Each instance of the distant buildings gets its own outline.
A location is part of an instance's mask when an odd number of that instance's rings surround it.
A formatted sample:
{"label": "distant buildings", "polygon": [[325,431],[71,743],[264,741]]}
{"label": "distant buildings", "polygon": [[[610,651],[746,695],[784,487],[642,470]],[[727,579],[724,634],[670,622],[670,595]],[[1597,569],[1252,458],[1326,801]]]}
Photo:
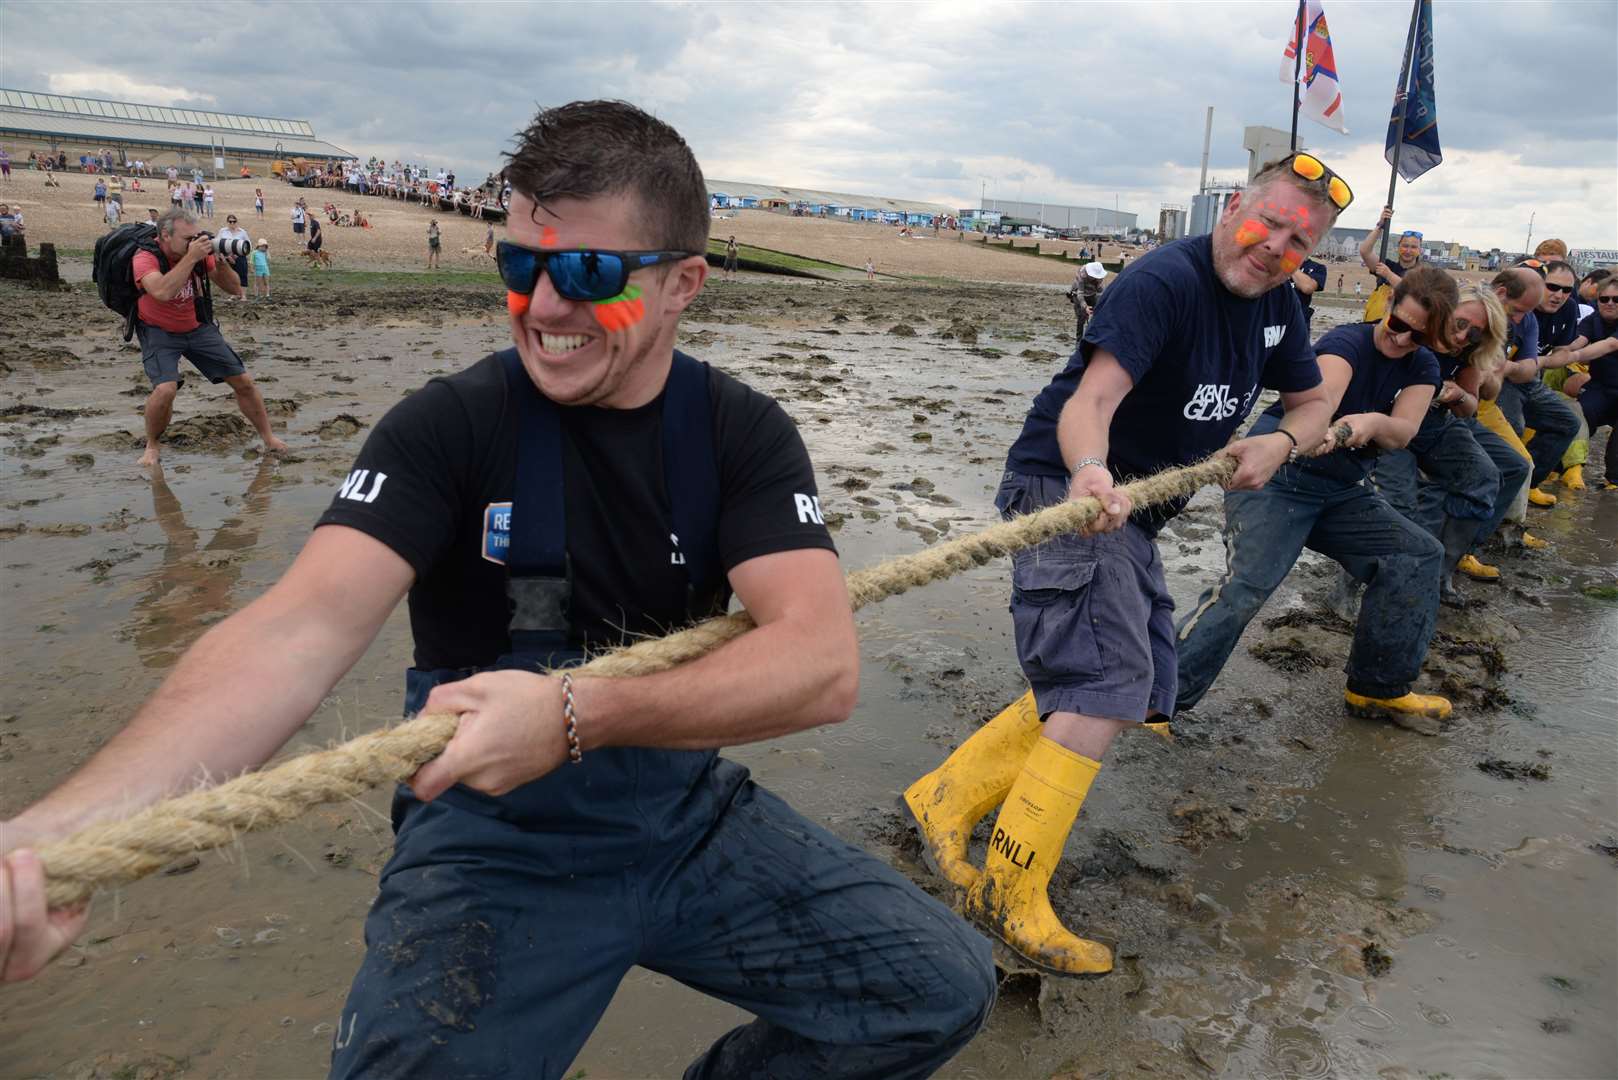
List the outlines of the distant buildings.
{"label": "distant buildings", "polygon": [[1160,208],[1158,227],[1159,241],[1166,242],[1182,238],[1188,235],[1189,216],[1186,207],[1173,205],[1165,205]]}
{"label": "distant buildings", "polygon": [[1187,235],[1195,236],[1210,234],[1231,199],[1245,188],[1245,184],[1215,181],[1207,184],[1204,190],[1193,198],[1189,219]]}
{"label": "distant buildings", "polygon": [[243,168],[267,169],[272,161],[295,157],[330,160],[351,158],[349,151],[317,138],[309,121],[149,105],[0,88],[0,134],[11,146],[14,161],[31,151],[67,155],[71,166],[79,166],[81,155],[94,156],[107,149],[123,160],[139,159],[156,166],[176,165],[223,168],[232,174]]}
{"label": "distant buildings", "polygon": [[836,216],[852,220],[897,221],[914,224],[954,215],[955,211],[947,206],[918,201],[849,193],[710,179],[707,183],[711,205],[717,209],[737,208],[799,211],[814,216]]}
{"label": "distant buildings", "polygon": [[1041,227],[1058,232],[1068,232],[1110,236],[1123,236],[1137,229],[1138,214],[1105,208],[1049,203],[986,199],[982,207],[961,209],[963,220],[999,214],[999,219],[1014,218],[1018,226]]}

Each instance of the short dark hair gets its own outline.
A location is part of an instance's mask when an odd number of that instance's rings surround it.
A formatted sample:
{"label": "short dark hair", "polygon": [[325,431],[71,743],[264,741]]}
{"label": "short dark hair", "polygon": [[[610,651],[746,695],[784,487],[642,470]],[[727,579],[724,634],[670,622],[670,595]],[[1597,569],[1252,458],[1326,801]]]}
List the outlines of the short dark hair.
{"label": "short dark hair", "polygon": [[1579,277],[1575,268],[1569,263],[1563,260],[1558,259],[1547,262],[1544,267],[1545,273],[1547,277],[1552,273],[1565,271],[1573,277],[1576,283]]}
{"label": "short dark hair", "polygon": [[709,199],[703,174],[688,145],[673,128],[626,101],[593,100],[542,109],[527,128],[516,135],[516,149],[508,154],[502,176],[517,190],[542,207],[547,201],[565,198],[583,199],[628,193],[638,201],[643,220],[658,245],[671,250],[705,253],[709,234]]}

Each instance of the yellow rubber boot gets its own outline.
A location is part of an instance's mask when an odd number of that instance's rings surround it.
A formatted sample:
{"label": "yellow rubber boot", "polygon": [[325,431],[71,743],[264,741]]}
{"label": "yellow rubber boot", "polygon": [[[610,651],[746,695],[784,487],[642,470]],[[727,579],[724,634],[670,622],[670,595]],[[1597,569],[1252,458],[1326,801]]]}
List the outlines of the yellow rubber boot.
{"label": "yellow rubber boot", "polygon": [[1475,555],[1466,554],[1458,561],[1457,570],[1476,580],[1485,581],[1495,581],[1499,579],[1501,573],[1497,567],[1485,564],[1478,560]]}
{"label": "yellow rubber boot", "polygon": [[1521,543],[1526,549],[1535,550],[1541,550],[1549,548],[1551,546],[1549,541],[1536,537],[1524,530],[1521,535]]}
{"label": "yellow rubber boot", "polygon": [[1062,856],[1065,841],[1100,764],[1047,739],[1040,737],[1008,795],[998,817],[983,871],[966,895],[966,914],[1033,965],[1056,974],[1075,975],[1103,974],[1113,968],[1112,952],[1107,946],[1072,935],[1058,920],[1049,902],[1048,884]]}
{"label": "yellow rubber boot", "polygon": [[1042,728],[1031,689],[974,733],[935,770],[914,782],[904,793],[903,801],[922,837],[929,864],[935,872],[960,887],[968,888],[977,880],[978,870],[967,861],[967,843],[975,824],[1003,801],[1034,745]]}
{"label": "yellow rubber boot", "polygon": [[1441,696],[1419,694],[1408,692],[1396,698],[1373,698],[1345,689],[1344,698],[1349,709],[1357,714],[1381,717],[1420,734],[1435,735],[1440,731],[1439,721],[1448,717],[1452,711],[1451,703]]}
{"label": "yellow rubber boot", "polygon": [[1560,479],[1564,487],[1572,491],[1584,491],[1587,486],[1582,475],[1582,465],[1574,465],[1567,468]]}
{"label": "yellow rubber boot", "polygon": [[1529,504],[1538,507],[1549,507],[1557,505],[1558,500],[1555,495],[1545,492],[1536,487],[1529,489],[1527,496]]}
{"label": "yellow rubber boot", "polygon": [[1145,728],[1171,744],[1174,740],[1169,721],[1165,721],[1145,722],[1141,725]]}
{"label": "yellow rubber boot", "polygon": [[1559,471],[1553,471],[1548,473],[1544,482],[1546,484],[1552,484],[1557,482],[1562,477]]}

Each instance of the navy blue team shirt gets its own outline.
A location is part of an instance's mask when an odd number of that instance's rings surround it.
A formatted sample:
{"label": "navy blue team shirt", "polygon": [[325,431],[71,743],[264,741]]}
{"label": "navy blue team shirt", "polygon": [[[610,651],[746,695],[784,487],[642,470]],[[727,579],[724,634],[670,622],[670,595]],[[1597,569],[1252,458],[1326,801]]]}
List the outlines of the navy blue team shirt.
{"label": "navy blue team shirt", "polygon": [[[1364,413],[1391,413],[1396,398],[1406,386],[1418,385],[1437,386],[1440,382],[1440,367],[1437,355],[1421,346],[1408,356],[1397,359],[1387,357],[1377,349],[1374,341],[1375,323],[1355,323],[1333,328],[1317,340],[1314,347],[1317,356],[1332,355],[1342,357],[1352,368],[1351,379],[1333,416],[1334,420],[1342,416]],[[1281,416],[1283,408],[1278,403],[1266,411],[1270,415]]]}
{"label": "navy blue team shirt", "polygon": [[[1591,361],[1588,365],[1593,382],[1609,392],[1618,393],[1618,353],[1611,353]],[[1586,338],[1588,343],[1594,343],[1609,337],[1618,337],[1618,321],[1609,323],[1602,319],[1599,308],[1578,323],[1578,334]],[[1614,474],[1609,470],[1609,476]]]}
{"label": "navy blue team shirt", "polygon": [[1519,323],[1510,323],[1506,351],[1509,360],[1528,360],[1535,359],[1540,355],[1539,340],[1539,325],[1536,313],[1531,311],[1525,315]]}
{"label": "navy blue team shirt", "polygon": [[1539,336],[1538,344],[1540,352],[1571,343],[1577,337],[1579,321],[1577,296],[1568,297],[1557,312],[1547,314],[1536,310],[1535,314],[1538,326]]}
{"label": "navy blue team shirt", "polygon": [[[1062,371],[1037,395],[1007,458],[1007,470],[1033,475],[1068,476],[1057,440],[1058,417],[1079,383],[1089,359],[1098,348],[1114,354],[1135,385],[1120,404],[1110,425],[1108,465],[1119,481],[1137,478],[1168,467],[1192,463],[1223,447],[1249,414],[1262,386],[1285,392],[1308,391],[1322,382],[1303,313],[1291,284],[1285,281],[1252,301],[1229,292],[1215,274],[1210,236],[1198,236],[1161,246],[1124,269],[1102,294],[1079,347]],[[1151,533],[1184,508],[1184,500],[1151,514],[1137,514],[1134,520]]]}

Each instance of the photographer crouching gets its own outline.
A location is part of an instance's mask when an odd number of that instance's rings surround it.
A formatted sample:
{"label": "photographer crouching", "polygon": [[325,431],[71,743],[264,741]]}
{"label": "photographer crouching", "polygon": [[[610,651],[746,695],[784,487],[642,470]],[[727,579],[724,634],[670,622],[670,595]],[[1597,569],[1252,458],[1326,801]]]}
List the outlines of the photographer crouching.
{"label": "photographer crouching", "polygon": [[174,399],[181,384],[179,361],[182,356],[213,383],[226,382],[233,390],[238,408],[260,435],[267,451],[283,451],[287,445],[273,434],[263,399],[237,353],[228,345],[212,315],[208,281],[239,299],[244,291],[236,270],[215,252],[218,246],[226,256],[236,255],[231,246],[247,241],[220,240],[200,231],[195,215],[176,207],[158,217],[156,242],[161,254],[142,248],[134,253],[131,273],[139,291],[135,327],[142,349],[144,370],[154,386],[144,410],[146,447],[140,462],[144,467],[157,464],[160,454],[159,439],[171,420]]}

